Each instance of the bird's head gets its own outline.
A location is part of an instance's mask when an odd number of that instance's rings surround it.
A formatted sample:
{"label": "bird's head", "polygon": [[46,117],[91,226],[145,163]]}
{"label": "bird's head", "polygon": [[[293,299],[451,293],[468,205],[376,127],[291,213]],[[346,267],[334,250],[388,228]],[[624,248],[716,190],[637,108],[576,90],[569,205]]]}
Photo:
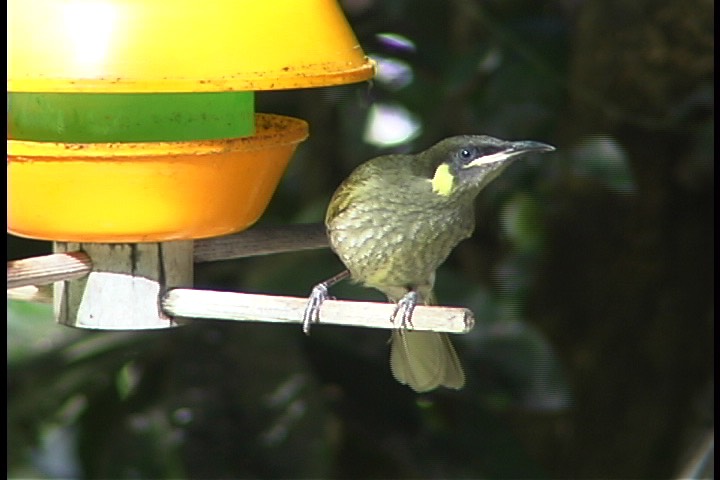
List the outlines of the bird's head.
{"label": "bird's head", "polygon": [[535,152],[547,152],[555,150],[554,146],[534,141],[505,141],[493,137],[481,135],[482,136],[457,136],[448,138],[439,142],[421,154],[431,166],[431,183],[433,191],[439,195],[450,196],[460,192],[477,192],[500,174],[504,168],[510,164],[512,160],[523,154]]}

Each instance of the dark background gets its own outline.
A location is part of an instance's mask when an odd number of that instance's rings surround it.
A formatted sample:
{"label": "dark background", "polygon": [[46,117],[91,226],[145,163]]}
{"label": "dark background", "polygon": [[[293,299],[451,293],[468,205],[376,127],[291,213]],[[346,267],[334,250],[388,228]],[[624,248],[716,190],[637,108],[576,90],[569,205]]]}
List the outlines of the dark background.
{"label": "dark background", "polygon": [[[387,332],[324,326],[305,338],[298,327],[204,321],[171,331],[116,333],[78,331],[52,324],[48,305],[8,303],[8,477],[15,478],[664,478],[689,474],[692,456],[713,428],[713,260],[714,4],[709,0],[518,0],[474,1],[347,0],[341,5],[368,56],[402,62],[412,79],[309,90],[258,93],[256,110],[308,119],[312,135],[298,150],[261,224],[319,222],[332,192],[356,165],[380,153],[422,150],[445,136],[479,132],[509,139],[530,139],[555,144],[557,152],[517,162],[477,198],[477,232],[457,248],[438,273],[437,292],[441,304],[471,307],[478,322],[471,334],[453,337],[469,379],[464,389],[416,395],[389,375]],[[196,288],[306,296],[314,284],[338,272],[342,267],[329,249],[199,265]],[[417,120],[417,136],[392,146],[368,142],[365,132],[372,106],[401,106]],[[8,237],[9,259],[50,252],[50,244]],[[343,284],[332,293],[341,298],[382,300],[379,293]],[[410,42],[395,42],[387,33],[399,34]]]}

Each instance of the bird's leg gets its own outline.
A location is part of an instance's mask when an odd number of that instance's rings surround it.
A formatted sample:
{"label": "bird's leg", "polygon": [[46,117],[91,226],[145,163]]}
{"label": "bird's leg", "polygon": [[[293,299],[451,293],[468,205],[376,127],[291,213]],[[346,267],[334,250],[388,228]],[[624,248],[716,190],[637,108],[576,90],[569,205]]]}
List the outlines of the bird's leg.
{"label": "bird's leg", "polygon": [[329,279],[314,286],[307,303],[303,316],[303,332],[308,336],[310,332],[310,327],[312,323],[319,323],[320,307],[325,300],[329,299],[328,289],[332,286],[349,277],[350,273],[349,270],[345,270]]}
{"label": "bird's leg", "polygon": [[396,322],[396,318],[400,315],[400,328],[407,330],[408,326],[413,327],[412,322],[412,315],[415,308],[418,304],[420,295],[415,289],[408,291],[397,303],[390,319],[394,325]]}

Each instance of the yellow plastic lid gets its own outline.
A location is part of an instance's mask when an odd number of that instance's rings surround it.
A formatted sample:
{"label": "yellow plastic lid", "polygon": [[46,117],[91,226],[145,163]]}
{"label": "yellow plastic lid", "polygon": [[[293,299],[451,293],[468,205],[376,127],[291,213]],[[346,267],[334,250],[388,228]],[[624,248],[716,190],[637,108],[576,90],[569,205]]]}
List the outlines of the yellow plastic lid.
{"label": "yellow plastic lid", "polygon": [[366,80],[373,76],[374,62],[365,57],[336,0],[215,0],[204,2],[193,0],[11,0],[8,5],[8,92],[176,92],[249,91],[300,88],[343,84]]}

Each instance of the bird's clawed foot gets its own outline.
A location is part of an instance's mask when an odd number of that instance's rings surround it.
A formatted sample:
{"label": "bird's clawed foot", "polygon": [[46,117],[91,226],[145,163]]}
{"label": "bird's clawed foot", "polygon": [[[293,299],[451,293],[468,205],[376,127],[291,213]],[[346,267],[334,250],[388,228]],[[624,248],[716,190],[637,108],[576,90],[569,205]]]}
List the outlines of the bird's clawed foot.
{"label": "bird's clawed foot", "polygon": [[311,323],[319,323],[320,307],[324,301],[330,298],[328,291],[328,286],[326,282],[322,282],[322,283],[315,285],[309,297],[303,316],[303,324],[302,329],[305,334],[309,336]]}
{"label": "bird's clawed foot", "polygon": [[328,292],[329,288],[339,282],[349,277],[350,273],[347,269],[327,280],[316,285],[313,289],[309,297],[303,316],[303,332],[308,336],[310,332],[311,323],[319,323],[320,319],[320,307],[324,301],[332,298]]}
{"label": "bird's clawed foot", "polygon": [[400,323],[399,328],[406,329],[409,327],[413,328],[412,321],[412,314],[419,301],[419,295],[417,291],[411,290],[406,293],[397,303],[390,319],[393,324],[396,324],[396,319],[400,317]]}

